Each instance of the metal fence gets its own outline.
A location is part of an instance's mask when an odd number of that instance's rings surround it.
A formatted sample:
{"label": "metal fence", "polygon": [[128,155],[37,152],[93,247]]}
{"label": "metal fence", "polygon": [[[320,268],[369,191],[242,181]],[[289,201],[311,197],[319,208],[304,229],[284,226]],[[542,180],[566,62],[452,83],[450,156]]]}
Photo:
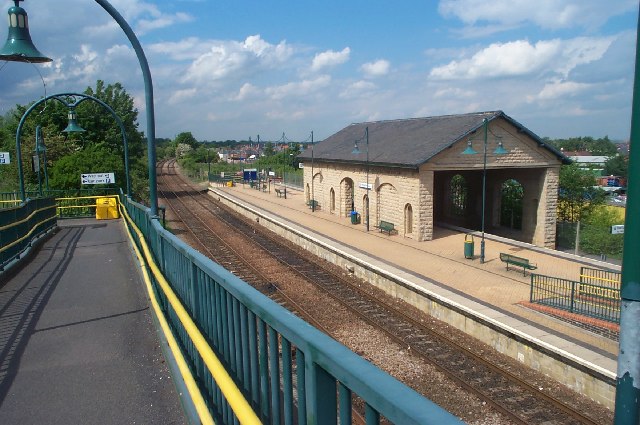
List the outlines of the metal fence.
{"label": "metal fence", "polygon": [[31,199],[26,203],[19,206],[0,210],[0,271],[4,271],[10,264],[15,262],[26,251],[31,247],[33,241],[56,225],[56,208],[55,201],[50,198]]}
{"label": "metal fence", "polygon": [[[154,291],[188,362],[213,418],[217,423],[230,424],[240,422],[224,387],[215,377],[212,356],[224,367],[252,410],[264,424],[351,424],[356,411],[362,412],[367,424],[378,424],[384,418],[394,424],[461,424],[459,420],[266,297],[231,273],[202,255],[162,228],[156,219],[152,219],[147,208],[123,197],[122,201],[149,246],[162,275],[153,279]],[[188,313],[189,320],[183,321],[182,309]],[[200,332],[205,346],[198,343]],[[180,302],[172,301],[172,292]],[[188,325],[191,317],[196,326]],[[162,283],[166,277],[168,288]]]}
{"label": "metal fence", "polygon": [[600,285],[609,287],[620,290],[621,282],[622,273],[618,271],[606,269],[597,269],[583,266],[580,270],[580,283]]}
{"label": "metal fence", "polygon": [[598,279],[590,278],[580,282],[555,277],[533,274],[531,276],[530,302],[563,310],[573,313],[587,316],[619,324],[620,316],[620,289],[611,285],[605,285],[594,283]]}

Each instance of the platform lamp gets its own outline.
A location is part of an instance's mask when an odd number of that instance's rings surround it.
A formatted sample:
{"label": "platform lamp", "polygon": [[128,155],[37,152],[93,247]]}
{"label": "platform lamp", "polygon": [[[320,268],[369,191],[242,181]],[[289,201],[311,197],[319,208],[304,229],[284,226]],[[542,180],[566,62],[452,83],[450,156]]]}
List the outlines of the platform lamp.
{"label": "platform lamp", "polygon": [[[43,164],[45,183],[45,187],[47,194],[49,191],[49,186],[47,164],[46,151],[47,151],[42,134],[41,126],[37,125],[36,128],[36,146],[35,150],[38,158],[38,167]],[[40,179],[40,168],[38,168],[39,184],[39,188],[40,196],[42,196],[42,189]]]}
{"label": "platform lamp", "polygon": [[[369,138],[368,125],[365,129],[366,153],[366,195],[367,193],[366,200],[367,204],[365,206],[365,217],[366,231],[369,231],[369,189],[370,191],[369,184]],[[354,145],[354,149],[352,150],[352,154],[359,155],[361,152],[358,146],[358,140],[356,140]]]}
{"label": "platform lamp", "polygon": [[[130,26],[118,11],[106,0],[93,0],[99,5],[115,20],[124,32],[136,53],[143,76],[145,91],[145,105],[147,125],[147,146],[149,173],[149,192],[150,214],[153,218],[158,218],[157,186],[156,173],[155,118],[153,98],[153,86],[148,62],[139,41]],[[14,0],[15,6],[9,8],[9,30],[7,40],[4,46],[0,51],[0,60],[19,62],[38,63],[49,62],[52,60],[40,53],[33,44],[29,32],[27,15],[25,10],[19,6],[19,2],[24,0]],[[21,169],[21,158],[17,158],[19,171]],[[22,198],[26,199],[23,187],[21,193]]]}
{"label": "platform lamp", "polygon": [[87,131],[81,127],[77,122],[77,115],[75,109],[76,108],[69,108],[68,117],[68,123],[67,127],[63,130],[62,131],[69,134],[74,133],[81,133]]}
{"label": "platform lamp", "polygon": [[[484,142],[483,145],[483,165],[482,188],[482,199],[481,222],[481,233],[480,256],[480,263],[484,263],[485,257],[485,218],[486,196],[486,184],[487,162],[487,145],[488,119],[484,118],[483,123]],[[497,148],[492,152],[496,155],[502,155],[509,152],[503,146],[502,141],[498,138]],[[471,140],[469,140],[466,149],[461,153],[465,155],[474,155],[478,153],[475,149],[473,149]]]}
{"label": "platform lamp", "polygon": [[6,42],[2,49],[0,49],[0,60],[17,62],[38,63],[52,62],[52,59],[45,56],[34,46],[29,31],[28,18],[25,10],[19,6],[19,2],[24,0],[14,0],[15,5],[9,8],[8,13],[9,28]]}
{"label": "platform lamp", "polygon": [[311,204],[311,208],[312,212],[315,212],[315,206],[314,185],[314,135],[312,130],[311,133],[311,200],[312,200]]}

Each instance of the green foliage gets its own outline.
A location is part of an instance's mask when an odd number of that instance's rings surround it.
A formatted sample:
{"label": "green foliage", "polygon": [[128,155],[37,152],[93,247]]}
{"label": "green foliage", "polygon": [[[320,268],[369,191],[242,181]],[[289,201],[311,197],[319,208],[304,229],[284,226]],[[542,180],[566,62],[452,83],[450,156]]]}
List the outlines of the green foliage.
{"label": "green foliage", "polygon": [[611,225],[622,224],[619,213],[612,209],[602,206],[592,209],[584,218],[584,224],[581,228],[580,235],[580,247],[584,252],[592,254],[604,254],[611,256],[619,257],[622,255],[624,234],[611,234]]}
{"label": "green foliage", "polygon": [[609,175],[627,177],[628,175],[628,157],[619,154],[609,158],[605,163],[604,171],[605,175]]}
{"label": "green foliage", "polygon": [[501,189],[502,195],[500,222],[501,225],[514,229],[522,229],[522,221],[524,190],[523,186],[513,178],[504,182]]}
{"label": "green foliage", "polygon": [[80,187],[80,175],[83,173],[92,173],[115,172],[116,182],[124,182],[125,178],[124,165],[121,157],[120,157],[105,146],[93,145],[62,158],[57,161],[49,171],[50,177],[49,181],[51,189],[74,189]]}
{"label": "green foliage", "polygon": [[567,221],[572,222],[579,221],[597,206],[603,204],[605,200],[605,192],[601,189],[594,187],[596,183],[594,175],[590,171],[581,169],[576,163],[561,166],[560,175],[558,205],[558,219],[561,221]]}
{"label": "green foliage", "polygon": [[175,137],[174,143],[175,145],[184,144],[188,145],[193,149],[197,148],[199,145],[199,143],[192,134],[191,132],[183,132],[179,134]]}
{"label": "green foliage", "polygon": [[545,138],[544,140],[559,150],[563,150],[567,152],[584,151],[596,156],[611,156],[616,155],[617,151],[616,145],[606,136],[602,138],[595,139],[591,137],[578,137],[566,139],[551,139]]}
{"label": "green foliage", "polygon": [[[67,135],[61,131],[69,124],[67,120],[68,108],[56,98],[51,98],[36,107],[25,119],[21,134],[22,166],[26,191],[37,186],[37,174],[32,171],[31,159],[35,146],[35,128],[40,125],[46,148],[47,166],[51,177],[50,184],[54,184],[59,188],[80,188],[80,172],[116,172],[118,185],[126,191],[124,172],[124,145],[122,132],[114,116],[100,104],[88,98],[83,98],[76,107],[78,122],[86,131],[80,134]],[[98,80],[95,88],[88,87],[83,93],[99,99],[110,107],[122,122],[127,141],[133,196],[142,201],[148,200],[148,176],[146,160],[146,141],[138,130],[137,115],[133,100],[120,83],[106,85],[103,81]],[[15,157],[15,134],[20,120],[31,105],[18,105],[0,121],[0,145]],[[17,173],[17,164],[12,164],[12,168],[0,170],[0,186],[12,190],[18,190]],[[91,155],[100,156],[98,163],[92,159]],[[71,174],[64,177],[65,169]],[[68,99],[67,103],[72,104],[74,99]],[[98,165],[101,169],[92,169]]]}

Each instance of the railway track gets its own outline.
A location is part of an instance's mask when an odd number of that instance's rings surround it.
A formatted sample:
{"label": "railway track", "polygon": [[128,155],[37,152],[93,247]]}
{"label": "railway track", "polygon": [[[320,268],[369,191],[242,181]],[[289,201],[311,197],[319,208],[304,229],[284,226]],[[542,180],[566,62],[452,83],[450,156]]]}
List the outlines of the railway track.
{"label": "railway track", "polygon": [[[187,224],[189,230],[206,255],[274,299],[299,316],[330,335],[302,306],[280,289],[278,283],[265,276],[245,254],[235,250],[229,240],[240,237],[249,239],[253,245],[267,252],[281,264],[299,276],[300,280],[312,284],[326,295],[372,326],[383,331],[401,346],[410,347],[412,353],[437,368],[461,387],[490,405],[513,424],[597,424],[602,422],[542,391],[517,375],[483,356],[471,351],[434,326],[427,326],[380,297],[375,297],[353,285],[353,280],[345,278],[312,256],[302,256],[279,238],[260,228],[222,207],[203,191],[197,190],[175,170],[174,162],[159,163],[159,191],[176,215]],[[207,224],[212,218],[226,225],[228,231],[222,231]]]}

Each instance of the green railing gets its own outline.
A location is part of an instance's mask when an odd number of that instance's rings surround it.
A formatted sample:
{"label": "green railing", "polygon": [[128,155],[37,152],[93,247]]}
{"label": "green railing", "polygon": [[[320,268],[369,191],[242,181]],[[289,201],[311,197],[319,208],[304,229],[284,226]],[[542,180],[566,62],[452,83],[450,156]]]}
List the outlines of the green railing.
{"label": "green railing", "polygon": [[609,285],[596,284],[586,281],[580,282],[554,277],[535,274],[531,274],[530,302],[563,310],[573,313],[588,316],[615,323],[619,323],[620,317],[620,288]]}
{"label": "green railing", "polygon": [[622,273],[618,271],[606,269],[597,269],[583,266],[580,270],[580,282],[587,284],[595,284],[614,288],[619,290],[621,285],[621,277]]}
{"label": "green railing", "polygon": [[27,203],[13,208],[8,208],[0,210],[0,271],[4,271],[10,267],[26,252],[30,249],[34,241],[56,225],[56,208],[55,201],[51,198],[30,199]]}
{"label": "green railing", "polygon": [[[214,420],[222,424],[238,423],[238,412],[233,410],[221,384],[214,379],[210,363],[212,354],[218,358],[252,410],[264,424],[350,424],[355,410],[361,411],[368,424],[379,424],[382,418],[397,424],[461,424],[459,420],[269,299],[231,273],[202,255],[162,228],[157,219],[151,218],[146,207],[121,197],[123,203],[148,244],[162,275],[182,304],[177,308],[157,277],[151,279],[165,317],[170,324]],[[185,312],[195,323],[197,331],[203,335],[210,353],[189,337],[195,332],[182,318]]]}

